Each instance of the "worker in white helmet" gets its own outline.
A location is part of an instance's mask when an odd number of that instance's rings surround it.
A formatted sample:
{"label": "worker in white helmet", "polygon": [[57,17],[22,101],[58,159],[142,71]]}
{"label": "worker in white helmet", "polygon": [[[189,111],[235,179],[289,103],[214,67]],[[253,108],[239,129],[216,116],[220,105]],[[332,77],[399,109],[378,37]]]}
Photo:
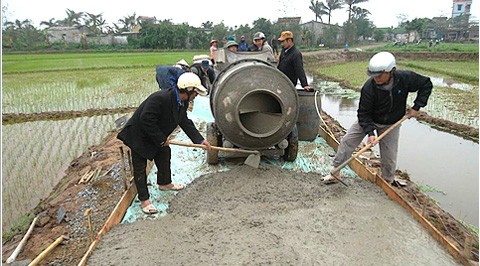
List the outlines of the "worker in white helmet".
{"label": "worker in white helmet", "polygon": [[142,211],[146,214],[153,214],[159,212],[149,199],[149,193],[147,185],[147,176],[146,172],[147,160],[154,160],[157,170],[157,185],[160,190],[171,190],[175,191],[183,189],[183,185],[172,183],[170,166],[171,154],[171,150],[169,146],[169,135],[179,126],[183,130],[193,143],[206,145],[206,149],[210,149],[210,144],[202,136],[198,131],[193,122],[187,117],[187,109],[190,101],[193,101],[197,95],[207,95],[207,91],[202,85],[199,77],[193,73],[187,72],[179,76],[177,84],[178,88],[167,89],[158,91],[151,94],[137,109],[121,131],[117,137],[125,143],[131,150],[134,180],[137,189]]}
{"label": "worker in white helmet", "polygon": [[[367,72],[369,78],[362,87],[359,105],[357,113],[357,120],[348,130],[346,134],[342,139],[333,162],[332,171],[333,171],[344,162],[349,159],[354,151],[364,138],[368,136],[367,142],[376,145],[375,131],[378,137],[394,124],[400,120],[405,116],[407,107],[407,97],[410,92],[416,92],[416,97],[407,115],[408,118],[415,117],[419,109],[426,106],[427,102],[432,90],[432,83],[429,77],[426,77],[411,71],[401,70],[396,70],[396,61],[394,56],[388,52],[381,52],[376,54],[370,59]],[[384,180],[393,185],[400,185],[395,180],[394,176],[396,168],[397,154],[400,128],[398,125],[380,141],[381,171],[381,175]],[[322,179],[327,183],[336,183],[340,177],[339,171],[326,176]]]}

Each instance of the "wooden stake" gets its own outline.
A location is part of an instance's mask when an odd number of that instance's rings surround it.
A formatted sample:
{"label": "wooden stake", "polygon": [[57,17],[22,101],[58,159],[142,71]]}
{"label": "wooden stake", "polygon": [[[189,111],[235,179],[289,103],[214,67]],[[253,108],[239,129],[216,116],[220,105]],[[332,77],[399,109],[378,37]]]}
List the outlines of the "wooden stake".
{"label": "wooden stake", "polygon": [[130,150],[127,150],[127,156],[130,170],[131,174],[132,177],[134,175],[132,161],[131,157],[131,153]]}
{"label": "wooden stake", "polygon": [[123,147],[121,145],[120,149],[122,165],[122,170],[124,182],[124,187],[126,191],[128,188],[128,180],[126,174],[126,173],[125,156],[123,151]]}
{"label": "wooden stake", "polygon": [[89,232],[91,241],[93,242],[94,240],[94,235],[92,223],[91,216],[91,209],[89,208],[85,211],[84,216],[87,216],[87,220]]}
{"label": "wooden stake", "polygon": [[473,239],[472,235],[468,234],[466,234],[465,237],[465,242],[463,251],[463,255],[468,259],[470,259],[470,256],[472,248]]}
{"label": "wooden stake", "polygon": [[55,240],[56,241],[49,246],[36,257],[29,265],[30,266],[38,265],[50,252],[64,240],[69,239],[65,236],[63,235],[61,236]]}
{"label": "wooden stake", "polygon": [[33,220],[27,232],[20,242],[19,244],[14,251],[6,261],[7,264],[10,263],[14,262],[19,253],[21,252],[34,228],[36,223],[38,219],[38,216],[36,216]]}

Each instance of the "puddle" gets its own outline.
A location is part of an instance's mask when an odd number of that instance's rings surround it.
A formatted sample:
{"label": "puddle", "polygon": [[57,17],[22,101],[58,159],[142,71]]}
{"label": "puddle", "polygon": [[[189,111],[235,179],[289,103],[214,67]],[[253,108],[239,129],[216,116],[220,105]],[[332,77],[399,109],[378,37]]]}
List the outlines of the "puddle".
{"label": "puddle", "polygon": [[474,86],[469,84],[461,83],[454,82],[453,80],[449,79],[442,78],[436,77],[430,77],[431,80],[433,85],[435,86],[444,87],[449,87],[461,90],[468,91],[472,90],[476,87]]}

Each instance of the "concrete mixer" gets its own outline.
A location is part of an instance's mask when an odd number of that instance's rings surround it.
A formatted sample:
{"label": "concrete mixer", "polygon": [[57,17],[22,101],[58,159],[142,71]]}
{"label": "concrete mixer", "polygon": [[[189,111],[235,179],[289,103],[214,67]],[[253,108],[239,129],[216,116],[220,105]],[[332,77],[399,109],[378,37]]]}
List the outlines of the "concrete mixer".
{"label": "concrete mixer", "polygon": [[[218,75],[210,93],[210,107],[216,122],[207,124],[207,139],[212,145],[230,148],[237,147],[242,149],[255,150],[259,151],[261,155],[276,158],[282,157],[287,161],[293,161],[297,158],[298,146],[298,133],[296,125],[299,109],[297,92],[289,79],[276,68],[263,60],[255,59],[241,59],[226,66]],[[213,150],[207,152],[207,161],[211,164],[218,164],[218,151]],[[246,156],[242,154],[236,156]]]}

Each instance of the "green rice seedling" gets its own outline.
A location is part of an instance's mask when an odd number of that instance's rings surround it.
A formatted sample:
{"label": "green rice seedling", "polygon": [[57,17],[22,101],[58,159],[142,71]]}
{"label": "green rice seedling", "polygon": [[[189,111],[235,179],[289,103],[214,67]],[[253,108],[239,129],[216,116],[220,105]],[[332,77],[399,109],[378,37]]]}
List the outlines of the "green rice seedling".
{"label": "green rice seedling", "polygon": [[[3,200],[2,209],[2,228],[7,229],[11,223],[36,206],[41,199],[47,196],[63,175],[63,171],[71,161],[92,145],[99,143],[114,126],[114,121],[123,114],[107,115],[108,119],[102,116],[85,117],[59,121],[46,121],[30,122],[3,126],[3,139],[8,140],[2,144],[2,196]],[[21,206],[20,209],[14,206]]]}
{"label": "green rice seedling", "polygon": [[156,65],[172,65],[181,59],[185,59],[187,62],[192,63],[193,56],[199,54],[208,54],[208,51],[201,52],[161,52],[139,53],[102,53],[60,54],[31,54],[25,55],[11,54],[3,55],[2,60],[4,74],[16,73],[39,72],[75,71],[82,70],[122,69],[129,68],[153,67]]}

